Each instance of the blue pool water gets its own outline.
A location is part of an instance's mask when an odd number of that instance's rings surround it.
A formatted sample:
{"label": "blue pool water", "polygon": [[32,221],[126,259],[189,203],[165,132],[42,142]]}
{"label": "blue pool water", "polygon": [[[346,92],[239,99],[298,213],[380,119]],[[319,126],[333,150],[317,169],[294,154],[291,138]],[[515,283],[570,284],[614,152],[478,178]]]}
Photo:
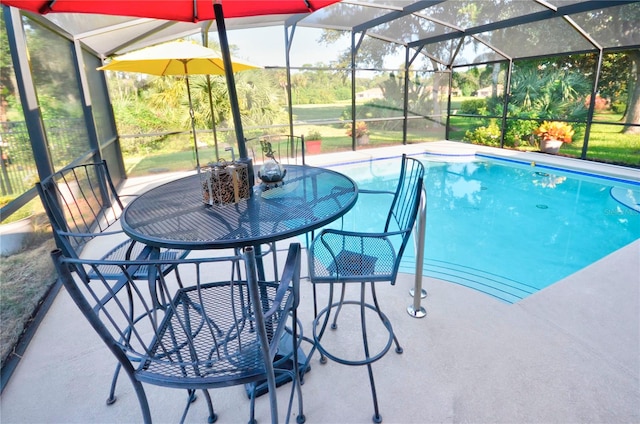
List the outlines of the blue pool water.
{"label": "blue pool water", "polygon": [[[440,156],[418,156],[426,166],[427,212],[424,271],[425,275],[457,283],[483,292],[507,302],[516,302],[560,280],[639,238],[640,234],[640,183],[601,177],[494,158],[470,156],[469,160],[448,162]],[[332,167],[354,179],[361,188],[394,190],[397,177],[399,158],[392,158]],[[340,225],[359,231],[379,231],[384,222],[388,205],[381,201],[380,196],[361,195],[355,207]],[[413,273],[415,269],[415,254],[411,241],[404,258],[401,271]]]}

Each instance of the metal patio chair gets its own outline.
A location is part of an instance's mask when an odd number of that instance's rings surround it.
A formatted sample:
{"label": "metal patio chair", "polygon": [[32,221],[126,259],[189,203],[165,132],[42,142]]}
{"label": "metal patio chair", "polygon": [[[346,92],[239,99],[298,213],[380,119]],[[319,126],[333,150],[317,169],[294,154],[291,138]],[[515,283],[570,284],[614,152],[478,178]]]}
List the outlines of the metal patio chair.
{"label": "metal patio chair", "polygon": [[304,135],[299,136],[286,134],[268,134],[245,140],[246,146],[252,157],[254,164],[261,164],[268,159],[263,143],[269,143],[275,160],[284,165],[291,164],[304,165],[306,156]]}
{"label": "metal patio chair", "polygon": [[[375,283],[388,281],[394,286],[402,256],[411,234],[420,204],[424,173],[424,166],[417,160],[403,155],[399,179],[395,193],[369,190],[359,190],[360,195],[386,194],[394,196],[384,224],[379,232],[371,233],[357,232],[332,229],[323,229],[313,241],[309,250],[309,277],[314,286],[314,305],[315,319],[313,325],[313,336],[314,346],[321,354],[321,363],[325,363],[327,358],[342,364],[356,366],[367,365],[374,407],[373,422],[381,422],[372,367],[372,363],[383,357],[395,342],[397,353],[402,353],[402,349],[396,337],[389,319],[381,310],[375,291]],[[337,331],[339,316],[344,305],[357,305],[359,310],[363,350],[364,356],[360,359],[345,358],[346,353],[333,346],[331,350],[322,344],[332,312],[334,316],[330,328]],[[371,353],[366,324],[366,310],[373,311],[388,333],[388,341],[377,353]],[[329,284],[328,305],[318,313],[315,286],[324,283]],[[360,298],[352,300],[345,300],[346,285],[350,283],[360,283]],[[334,302],[334,284],[341,284],[341,295],[338,301]],[[364,299],[369,285],[373,303],[369,303]],[[345,320],[344,324],[348,327],[353,323]]]}
{"label": "metal patio chair", "polygon": [[[124,208],[124,204],[111,178],[106,161],[99,162],[79,165],[66,168],[37,183],[36,187],[52,227],[54,238],[58,247],[66,257],[78,258],[86,244],[92,240],[105,250],[94,259],[109,261],[116,261],[148,257],[151,250],[143,244],[130,239],[119,227],[119,220]],[[182,259],[190,252],[183,250],[160,249],[160,259]],[[105,264],[100,267],[100,274],[107,277],[120,276],[120,268]],[[107,401],[108,405],[116,401],[115,390],[120,366],[115,371]],[[147,267],[138,267],[131,278],[147,281],[149,276]],[[168,266],[161,270],[164,275],[172,269]],[[93,278],[97,275],[91,271],[85,279]],[[85,268],[79,268],[78,272],[83,273]]]}
{"label": "metal patio chair", "polygon": [[[258,175],[259,170],[264,163],[270,159],[268,155],[269,149],[271,154],[276,161],[286,169],[286,165],[305,165],[305,152],[304,135],[299,136],[286,134],[266,134],[244,140],[248,152],[250,152],[255,170],[256,183],[260,182]],[[264,258],[272,254],[273,269],[277,277],[277,271],[278,267],[276,249],[277,251],[277,243],[273,242],[261,247],[260,256]],[[283,208],[283,214],[287,210]]]}
{"label": "metal patio chair", "polygon": [[[296,310],[299,301],[300,245],[296,243],[290,245],[281,281],[258,281],[253,247],[245,248],[243,254],[228,257],[116,261],[90,260],[64,257],[59,249],[51,253],[64,286],[90,324],[117,359],[133,384],[145,423],[151,423],[151,414],[143,383],[187,390],[186,404],[180,422],[185,420],[196,391],[201,389],[207,402],[210,424],[217,419],[208,389],[245,385],[250,398],[250,423],[254,423],[256,388],[266,380],[270,399],[271,422],[278,422],[276,391],[276,375],[285,374],[293,381],[289,398],[287,417],[291,415],[294,397],[298,397],[297,423],[304,423],[297,353],[299,344]],[[142,284],[132,277],[143,266],[159,276],[148,284]],[[293,359],[291,368],[278,369],[277,355],[290,355]],[[117,278],[104,276],[101,272],[105,263],[120,270]],[[182,287],[176,280],[174,272],[164,276],[162,270],[168,267],[179,270],[186,284]],[[87,269],[74,275],[71,270]],[[88,280],[86,275],[95,274],[96,278]]]}
{"label": "metal patio chair", "polygon": [[[69,257],[79,257],[82,250],[90,240],[100,239],[100,246],[106,246],[108,250],[99,256],[99,259],[114,260],[137,258],[143,251],[145,245],[130,239],[117,225],[124,208],[124,204],[111,178],[106,161],[79,165],[66,168],[37,183],[36,187],[52,227],[57,246]],[[172,259],[185,257],[189,252],[182,250],[172,250],[162,249],[160,253],[161,258]],[[145,269],[138,269],[136,277],[147,280]],[[108,275],[109,269],[101,269],[103,274]]]}

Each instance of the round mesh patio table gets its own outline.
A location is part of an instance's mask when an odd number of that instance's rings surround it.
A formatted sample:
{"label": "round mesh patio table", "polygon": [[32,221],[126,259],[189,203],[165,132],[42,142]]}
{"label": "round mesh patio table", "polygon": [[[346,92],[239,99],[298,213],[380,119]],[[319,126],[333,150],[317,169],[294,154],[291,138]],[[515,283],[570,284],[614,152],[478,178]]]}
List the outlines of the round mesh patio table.
{"label": "round mesh patio table", "polygon": [[122,219],[123,230],[134,240],[156,247],[193,250],[232,248],[269,243],[310,232],[339,218],[351,209],[357,200],[358,190],[356,183],[347,176],[332,170],[310,166],[286,165],[287,172],[282,186],[265,190],[259,185],[255,186],[249,199],[223,205],[208,205],[204,203],[201,176],[197,174],[172,181],[152,189],[139,196],[126,207]]}

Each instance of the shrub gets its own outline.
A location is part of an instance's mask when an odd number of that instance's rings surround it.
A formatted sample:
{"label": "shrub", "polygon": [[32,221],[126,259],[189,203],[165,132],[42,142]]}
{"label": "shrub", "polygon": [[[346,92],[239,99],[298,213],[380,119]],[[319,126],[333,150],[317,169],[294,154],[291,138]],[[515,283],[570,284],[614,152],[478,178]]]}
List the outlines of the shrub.
{"label": "shrub", "polygon": [[611,107],[614,113],[620,114],[624,114],[624,113],[626,110],[626,102],[616,101],[612,103]]}
{"label": "shrub", "polygon": [[317,130],[311,130],[306,137],[305,140],[309,141],[312,140],[321,140],[322,138],[322,134]]}
{"label": "shrub", "polygon": [[481,115],[485,111],[487,107],[487,103],[485,99],[473,99],[469,100],[466,100],[461,103],[460,113],[467,114]]}
{"label": "shrub", "polygon": [[[597,93],[594,108],[596,112],[600,112],[608,110],[610,105],[610,101],[607,99],[602,97],[598,94]],[[590,106],[591,96],[592,95],[587,95],[584,104],[585,108],[588,108]]]}
{"label": "shrub", "polygon": [[482,126],[477,128],[473,131],[467,131],[463,139],[474,144],[479,144],[491,146],[499,146],[501,133],[500,127],[496,123],[493,119],[488,126]]}
{"label": "shrub", "polygon": [[505,145],[512,147],[519,146],[526,143],[534,145],[536,141],[532,139],[535,131],[539,125],[537,121],[533,120],[507,120],[507,129],[505,135]]}

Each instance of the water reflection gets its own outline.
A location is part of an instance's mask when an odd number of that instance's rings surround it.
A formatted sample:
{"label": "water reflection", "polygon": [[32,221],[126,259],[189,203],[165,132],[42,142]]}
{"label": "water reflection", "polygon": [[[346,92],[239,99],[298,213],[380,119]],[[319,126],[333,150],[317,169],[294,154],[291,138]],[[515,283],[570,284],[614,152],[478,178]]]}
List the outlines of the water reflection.
{"label": "water reflection", "polygon": [[533,184],[545,188],[556,188],[560,184],[566,181],[567,177],[550,174],[542,172],[535,172],[534,175]]}
{"label": "water reflection", "polygon": [[[640,237],[640,215],[637,210],[640,191],[622,184],[612,188],[611,181],[551,173],[540,167],[522,166],[491,161],[457,162],[450,163],[426,161],[427,217],[424,274],[477,289],[509,302],[513,302],[553,283]],[[345,218],[343,227],[360,231],[375,227],[384,221],[388,205],[378,196],[360,196],[351,221]],[[393,189],[398,178],[389,171],[397,167],[397,161],[379,161],[368,167],[354,166],[354,174],[366,178],[356,180],[362,189]],[[405,272],[415,270],[413,247],[411,243],[407,248]],[[352,176],[351,169],[344,171]]]}
{"label": "water reflection", "polygon": [[447,190],[449,195],[458,199],[465,199],[470,205],[475,205],[479,204],[481,199],[480,194],[482,186],[481,181],[473,177],[480,167],[475,163],[452,163],[447,168]]}

